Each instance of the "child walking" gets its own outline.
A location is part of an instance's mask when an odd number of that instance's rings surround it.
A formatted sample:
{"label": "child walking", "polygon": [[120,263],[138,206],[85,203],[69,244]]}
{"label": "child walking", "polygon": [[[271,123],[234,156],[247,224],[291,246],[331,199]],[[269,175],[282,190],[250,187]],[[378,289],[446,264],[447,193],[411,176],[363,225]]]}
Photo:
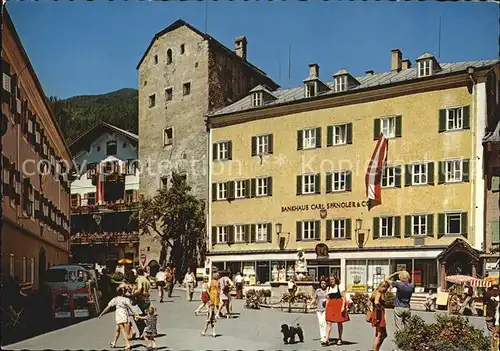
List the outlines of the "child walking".
{"label": "child walking", "polygon": [[157,334],[157,315],[154,307],[150,306],[147,310],[146,316],[142,316],[136,315],[136,319],[144,319],[146,326],[143,332],[143,336],[147,343],[146,346],[149,349],[156,349],[155,339],[154,339]]}
{"label": "child walking", "polygon": [[195,315],[198,315],[203,307],[207,306],[208,302],[209,302],[210,298],[208,291],[209,291],[208,276],[205,276],[203,280],[201,297],[202,302],[199,306],[194,312]]}
{"label": "child walking", "polygon": [[209,301],[208,305],[208,309],[207,318],[205,322],[205,326],[203,332],[202,330],[202,335],[205,336],[209,325],[212,329],[212,335],[215,339],[216,335],[215,327],[216,319],[216,308],[215,304],[211,301]]}
{"label": "child walking", "polygon": [[112,299],[108,304],[106,308],[102,311],[98,318],[100,318],[112,307],[116,307],[115,314],[115,323],[116,321],[115,337],[113,341],[109,344],[113,348],[115,347],[121,332],[123,336],[125,343],[125,350],[131,350],[131,348],[128,337],[128,310],[132,310],[132,306],[129,299],[123,296],[124,294],[124,289],[119,288],[117,291],[117,296]]}

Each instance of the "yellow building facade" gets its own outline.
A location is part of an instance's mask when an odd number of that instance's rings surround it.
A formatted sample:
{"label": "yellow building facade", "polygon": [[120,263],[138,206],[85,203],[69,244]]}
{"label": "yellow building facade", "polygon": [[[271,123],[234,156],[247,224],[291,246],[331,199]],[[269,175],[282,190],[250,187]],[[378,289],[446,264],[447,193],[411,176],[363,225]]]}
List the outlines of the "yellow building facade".
{"label": "yellow building facade", "polygon": [[[484,191],[479,159],[482,155],[480,130],[484,129],[482,92],[484,76],[491,69],[499,70],[497,61],[480,61],[458,64],[440,64],[429,54],[422,55],[413,69],[396,49],[392,54],[391,72],[379,74],[369,72],[363,77],[352,77],[346,69],[338,72],[331,83],[323,83],[319,78],[319,66],[312,65],[303,87],[273,91],[259,86],[246,98],[209,116],[211,155],[209,225],[210,229],[209,258],[211,266],[244,274],[249,283],[286,281],[294,275],[309,281],[332,274],[338,276],[349,291],[367,291],[395,270],[406,269],[412,273],[414,284],[422,289],[437,288],[441,283],[441,270],[437,256],[456,239],[464,240],[473,248],[480,249],[482,238]],[[365,174],[380,132],[389,138],[387,164],[382,181],[382,204],[369,210],[366,193]],[[457,257],[453,264],[447,264],[446,273],[473,270],[465,257]],[[304,253],[305,264],[297,261],[298,252]]]}

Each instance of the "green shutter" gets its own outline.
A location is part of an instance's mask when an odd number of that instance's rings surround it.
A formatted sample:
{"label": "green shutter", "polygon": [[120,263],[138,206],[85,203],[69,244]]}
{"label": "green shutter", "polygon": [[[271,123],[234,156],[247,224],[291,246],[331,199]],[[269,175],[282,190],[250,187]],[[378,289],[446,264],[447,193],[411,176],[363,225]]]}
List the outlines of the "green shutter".
{"label": "green shutter", "polygon": [[228,151],[227,156],[228,154],[227,158],[228,160],[232,160],[232,141],[228,141]]}
{"label": "green shutter", "polygon": [[321,240],[321,234],[320,236],[321,230],[321,221],[317,220],[316,222],[315,220],[315,240]]}
{"label": "green shutter", "polygon": [[439,127],[438,132],[440,133],[446,131],[447,115],[447,111],[446,109],[442,109],[440,110],[439,111]]}
{"label": "green shutter", "polygon": [[250,238],[250,242],[252,243],[256,242],[256,225],[254,224],[252,224],[250,228],[251,235]]}
{"label": "green shutter", "polygon": [[491,190],[494,194],[495,193],[500,191],[500,176],[492,176],[491,179]]}
{"label": "green shutter", "polygon": [[432,214],[428,214],[427,217],[426,227],[427,231],[427,236],[432,237],[434,236],[433,232],[434,226],[434,215]]}
{"label": "green shutter", "polygon": [[412,171],[411,173],[412,166],[410,165],[406,165],[405,168],[405,185],[406,187],[411,186],[412,180]]}
{"label": "green shutter", "polygon": [[217,241],[217,228],[216,226],[212,226],[212,235],[211,239],[212,245],[216,245]]}
{"label": "green shutter", "polygon": [[443,161],[439,161],[438,164],[438,184],[442,184],[445,183],[445,162]]}
{"label": "green shutter", "polygon": [[322,143],[321,142],[321,127],[317,127],[319,128],[316,128],[315,134],[316,138],[316,148],[321,148]]}
{"label": "green shutter", "polygon": [[379,234],[380,220],[378,217],[374,217],[376,218],[373,218],[373,228],[372,226],[373,234],[373,239],[377,239],[379,238]]}
{"label": "green shutter", "polygon": [[463,212],[461,215],[461,235],[465,237],[466,239],[468,236],[468,227],[467,212]]}
{"label": "green shutter", "polygon": [[212,201],[216,201],[217,199],[217,183],[212,183]]}
{"label": "green shutter", "polygon": [[350,240],[352,236],[352,222],[350,218],[348,219],[346,219],[346,237],[344,237],[348,240]]}
{"label": "green shutter", "polygon": [[410,215],[406,215],[405,218],[405,228],[404,232],[405,234],[405,238],[411,237],[412,235],[412,216]]}
{"label": "green shutter", "polygon": [[445,235],[446,232],[445,227],[445,214],[443,213],[439,213],[438,216],[438,238],[440,238]]}
{"label": "green shutter", "polygon": [[469,168],[469,163],[470,163],[469,159],[466,159],[462,160],[462,181],[465,182],[469,182],[470,177],[469,172],[470,166]]}
{"label": "green shutter", "polygon": [[500,242],[500,221],[496,220],[498,221],[490,221],[491,235],[491,243],[494,245],[498,245]]}
{"label": "green shutter", "polygon": [[273,238],[272,231],[272,223],[267,223],[267,241],[270,243],[272,243],[272,236]]}
{"label": "green shutter", "polygon": [[226,229],[228,234],[228,242],[229,244],[233,244],[235,242],[234,237],[234,227],[235,226],[231,225],[226,227],[228,228]]}
{"label": "green shutter", "polygon": [[426,182],[430,185],[434,185],[434,162],[429,162],[427,165],[427,178],[428,182]]}
{"label": "green shutter", "polygon": [[400,237],[402,236],[401,227],[401,217],[399,216],[395,216],[394,219],[394,227],[395,225],[394,232],[394,236],[396,237]]}
{"label": "green shutter", "polygon": [[347,173],[346,171],[346,191],[352,191],[352,172],[348,171]]}
{"label": "green shutter", "polygon": [[302,239],[302,223],[301,221],[297,221],[296,224],[296,241],[301,241]]}
{"label": "green shutter", "polygon": [[245,226],[245,230],[244,234],[245,238],[244,239],[246,243],[249,243],[251,238],[251,226],[253,225],[248,224],[246,225]]}
{"label": "green shutter", "polygon": [[296,195],[302,195],[302,175],[299,175],[295,178],[297,179],[296,184]]}
{"label": "green shutter", "polygon": [[395,117],[395,122],[396,126],[395,135],[397,137],[401,137],[402,135],[402,116],[400,115]]}
{"label": "green shutter", "polygon": [[251,155],[252,157],[257,155],[257,138],[256,136],[252,136],[251,139]]}
{"label": "green shutter", "polygon": [[252,197],[252,198],[256,196],[256,179],[254,178],[253,177],[250,181],[250,195],[251,193],[250,197]]}
{"label": "green shutter", "polygon": [[321,192],[321,174],[319,173],[315,175],[315,192],[316,194],[320,194]]}
{"label": "green shutter", "polygon": [[401,186],[401,166],[396,166],[394,167],[395,177],[395,187],[400,188]]}
{"label": "green shutter", "polygon": [[217,152],[218,150],[217,143],[214,143],[212,147],[213,151],[212,149],[213,154],[212,157],[213,155],[213,160],[218,160],[218,152]]}
{"label": "green shutter", "polygon": [[333,146],[333,126],[328,126],[327,129],[327,147]]}
{"label": "green shutter", "polygon": [[326,220],[326,240],[331,240],[332,236],[332,220]]}
{"label": "green shutter", "polygon": [[332,191],[332,173],[326,173],[326,193],[331,193]]}
{"label": "green shutter", "polygon": [[273,154],[273,148],[274,148],[273,146],[274,142],[273,138],[273,134],[269,134],[268,137],[268,154]]}
{"label": "green shutter", "polygon": [[268,177],[267,180],[267,194],[268,196],[272,196],[273,186],[272,177]]}
{"label": "green shutter", "polygon": [[302,150],[303,148],[303,130],[298,130],[297,133],[297,150]]}
{"label": "green shutter", "polygon": [[470,129],[470,106],[463,106],[463,112],[462,116],[463,120],[463,129]]}
{"label": "green shutter", "polygon": [[381,120],[379,118],[375,118],[377,119],[374,119],[374,140],[378,140],[380,135],[381,127]]}
{"label": "green shutter", "polygon": [[245,182],[245,196],[246,198],[250,198],[251,196],[251,181],[250,179],[246,179]]}
{"label": "green shutter", "polygon": [[226,185],[228,190],[228,200],[232,200],[235,199],[235,182],[233,181],[229,181],[225,183],[227,184]]}
{"label": "green shutter", "polygon": [[351,144],[354,142],[352,141],[353,135],[353,128],[352,123],[348,123],[346,126],[346,142],[347,144]]}

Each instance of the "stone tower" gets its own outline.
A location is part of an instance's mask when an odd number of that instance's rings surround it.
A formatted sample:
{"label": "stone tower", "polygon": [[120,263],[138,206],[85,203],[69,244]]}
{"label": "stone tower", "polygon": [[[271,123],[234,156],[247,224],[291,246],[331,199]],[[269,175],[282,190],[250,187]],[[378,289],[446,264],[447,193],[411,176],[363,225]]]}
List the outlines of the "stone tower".
{"label": "stone tower", "polygon": [[[154,36],[137,67],[139,75],[139,157],[142,168],[140,179],[140,194],[146,197],[153,197],[161,186],[169,186],[172,170],[185,175],[188,183],[197,197],[206,200],[208,195],[208,177],[207,173],[208,137],[203,117],[211,111],[221,108],[243,97],[254,87],[260,84],[265,85],[274,90],[279,86],[262,71],[247,61],[247,41],[245,37],[238,37],[235,41],[235,51],[231,50],[210,36],[201,32],[182,20],[178,20]],[[157,237],[142,235],[140,246],[141,264],[146,265],[153,261],[159,261],[161,246]]]}

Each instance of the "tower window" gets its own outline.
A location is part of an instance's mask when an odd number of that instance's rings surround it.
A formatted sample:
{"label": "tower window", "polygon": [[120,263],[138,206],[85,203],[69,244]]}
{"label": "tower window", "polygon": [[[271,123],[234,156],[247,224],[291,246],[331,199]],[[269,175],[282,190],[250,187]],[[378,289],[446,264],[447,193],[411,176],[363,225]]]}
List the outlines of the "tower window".
{"label": "tower window", "polygon": [[172,63],[172,50],[170,49],[168,49],[166,55],[167,65]]}
{"label": "tower window", "polygon": [[191,86],[189,82],[188,83],[184,83],[183,86],[183,94],[184,96],[189,95],[190,95],[191,90]]}
{"label": "tower window", "polygon": [[158,55],[155,55],[154,58],[154,63],[155,65],[158,64]]}
{"label": "tower window", "polygon": [[183,54],[185,53],[185,45],[183,44],[181,44],[180,49],[180,53]]}
{"label": "tower window", "polygon": [[156,103],[155,99],[156,100],[155,94],[149,96],[148,101],[149,108],[151,108],[155,106]]}

